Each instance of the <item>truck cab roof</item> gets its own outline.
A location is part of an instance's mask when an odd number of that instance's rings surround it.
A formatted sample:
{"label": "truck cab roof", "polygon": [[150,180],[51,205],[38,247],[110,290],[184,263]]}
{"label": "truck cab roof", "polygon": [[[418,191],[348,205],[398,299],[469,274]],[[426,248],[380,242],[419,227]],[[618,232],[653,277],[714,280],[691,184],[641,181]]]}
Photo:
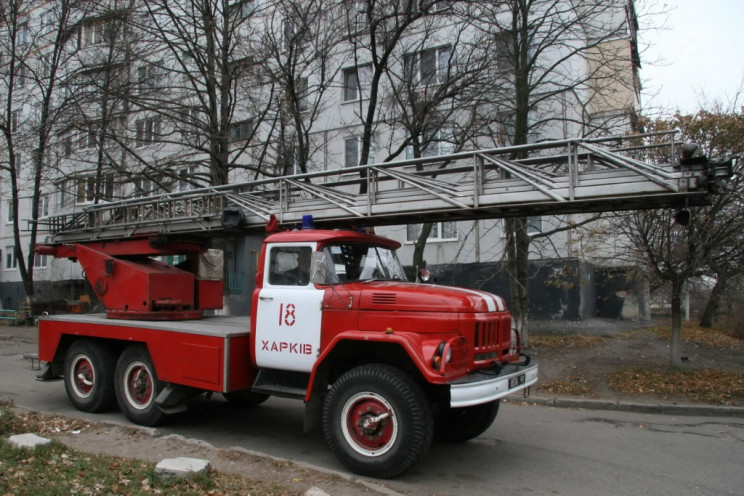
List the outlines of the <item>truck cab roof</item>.
{"label": "truck cab roof", "polygon": [[360,242],[383,246],[393,249],[397,249],[402,245],[394,240],[361,231],[353,230],[302,229],[298,230],[280,232],[272,234],[266,238],[265,243],[314,242],[327,243],[338,242]]}

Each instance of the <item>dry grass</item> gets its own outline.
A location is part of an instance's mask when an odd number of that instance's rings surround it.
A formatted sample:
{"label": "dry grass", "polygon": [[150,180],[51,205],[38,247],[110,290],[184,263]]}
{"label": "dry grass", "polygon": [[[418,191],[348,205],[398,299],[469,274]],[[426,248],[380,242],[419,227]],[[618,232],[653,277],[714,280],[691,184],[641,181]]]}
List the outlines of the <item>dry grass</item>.
{"label": "dry grass", "polygon": [[[740,349],[744,350],[744,341],[733,336],[723,331],[715,329],[705,329],[691,323],[683,323],[682,327],[681,336],[683,341],[689,343],[697,343],[709,345],[714,347],[730,349]],[[660,339],[671,340],[671,324],[660,327],[649,328],[651,331],[659,335]]]}
{"label": "dry grass", "polygon": [[278,483],[212,471],[205,475],[164,478],[156,474],[153,463],[124,458],[89,454],[67,447],[56,441],[32,450],[15,448],[5,441],[7,437],[16,434],[31,432],[42,435],[84,429],[90,426],[88,422],[56,416],[48,416],[35,413],[15,413],[8,404],[0,402],[0,494],[43,496],[52,494],[163,495],[193,496],[202,495],[285,495],[302,494]]}
{"label": "dry grass", "polygon": [[556,380],[544,383],[537,383],[537,390],[541,392],[547,392],[560,395],[581,396],[596,397],[597,395],[596,391],[590,386],[585,378],[578,376],[572,376],[565,380]]}
{"label": "dry grass", "polygon": [[626,393],[657,395],[665,398],[674,397],[682,397],[701,402],[724,405],[744,405],[744,374],[730,371],[668,368],[663,370],[655,370],[644,368],[625,368],[612,373],[608,378],[610,388],[615,391]]}
{"label": "dry grass", "polygon": [[534,336],[530,338],[530,345],[534,347],[549,348],[557,348],[561,347],[570,348],[578,348],[580,349],[592,347],[602,343],[608,338],[600,336],[574,335],[549,335],[545,336]]}

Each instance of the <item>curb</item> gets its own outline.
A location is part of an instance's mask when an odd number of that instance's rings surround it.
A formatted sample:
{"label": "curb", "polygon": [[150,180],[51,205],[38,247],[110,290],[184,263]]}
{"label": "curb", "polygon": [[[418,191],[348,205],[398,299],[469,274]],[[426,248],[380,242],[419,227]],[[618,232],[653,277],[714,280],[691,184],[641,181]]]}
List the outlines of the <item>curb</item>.
{"label": "curb", "polygon": [[511,404],[526,405],[535,405],[551,407],[596,410],[623,411],[631,412],[682,416],[744,417],[744,407],[684,404],[639,403],[633,402],[592,399],[557,397],[537,397],[523,398],[508,398],[507,402]]}

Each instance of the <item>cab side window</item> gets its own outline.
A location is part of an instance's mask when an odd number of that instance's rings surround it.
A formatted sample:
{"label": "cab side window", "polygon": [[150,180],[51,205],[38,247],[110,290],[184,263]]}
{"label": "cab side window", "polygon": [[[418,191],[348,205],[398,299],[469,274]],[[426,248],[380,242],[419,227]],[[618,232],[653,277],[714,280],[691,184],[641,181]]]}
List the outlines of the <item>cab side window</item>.
{"label": "cab side window", "polygon": [[310,262],[312,250],[309,246],[286,246],[284,247],[273,247],[270,251],[270,261],[268,282],[272,285],[299,286],[306,286],[309,284],[310,272]]}

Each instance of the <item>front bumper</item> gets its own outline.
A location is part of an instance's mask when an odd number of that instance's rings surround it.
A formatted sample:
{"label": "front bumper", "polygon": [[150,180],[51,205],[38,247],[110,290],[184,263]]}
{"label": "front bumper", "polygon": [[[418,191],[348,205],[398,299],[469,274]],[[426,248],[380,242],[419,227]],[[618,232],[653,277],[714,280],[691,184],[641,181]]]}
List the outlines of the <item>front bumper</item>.
{"label": "front bumper", "polygon": [[527,365],[505,365],[498,374],[479,371],[450,383],[450,408],[461,408],[490,402],[524,389],[528,388],[537,381],[538,373],[538,365],[533,361]]}

